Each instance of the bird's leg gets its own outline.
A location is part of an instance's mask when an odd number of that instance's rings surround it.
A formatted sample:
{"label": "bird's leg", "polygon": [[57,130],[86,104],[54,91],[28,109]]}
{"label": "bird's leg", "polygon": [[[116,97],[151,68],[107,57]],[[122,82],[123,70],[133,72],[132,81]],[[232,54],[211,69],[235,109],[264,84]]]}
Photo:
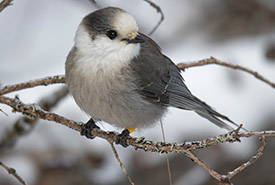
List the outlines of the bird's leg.
{"label": "bird's leg", "polygon": [[85,136],[90,139],[94,139],[96,137],[92,135],[91,132],[94,128],[100,129],[99,128],[95,123],[95,122],[91,117],[90,120],[82,126],[80,134]]}
{"label": "bird's leg", "polygon": [[130,134],[131,133],[136,129],[134,128],[127,128],[129,129],[125,129],[120,133],[122,134],[119,134],[115,142],[117,144],[119,144],[123,146],[123,147],[127,147],[130,145],[126,142],[128,141],[126,141]]}

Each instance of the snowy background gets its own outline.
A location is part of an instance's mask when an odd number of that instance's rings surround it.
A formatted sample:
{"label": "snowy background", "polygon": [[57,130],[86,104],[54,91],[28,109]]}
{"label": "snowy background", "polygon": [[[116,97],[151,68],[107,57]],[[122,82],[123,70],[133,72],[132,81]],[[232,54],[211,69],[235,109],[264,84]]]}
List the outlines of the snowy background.
{"label": "snowy background", "polygon": [[[168,1],[161,0],[157,1],[164,14],[165,18],[163,23],[151,37],[161,46],[163,53],[171,58],[175,63],[195,61],[213,56],[221,60],[247,67],[258,72],[271,81],[275,82],[275,61],[274,57],[275,37],[275,4],[272,0],[258,1],[241,1],[237,2],[210,0],[191,1],[183,0]],[[0,80],[1,86],[64,73],[64,64],[68,53],[73,45],[73,38],[78,25],[83,17],[97,8],[88,1],[69,0],[43,1],[39,0],[14,0],[13,4],[0,13]],[[92,141],[80,136],[77,132],[54,123],[43,121],[39,121],[32,131],[17,141],[14,145],[0,149],[0,161],[16,169],[23,179],[30,185],[63,184],[127,184],[127,179],[117,163],[107,142],[98,138]],[[182,73],[186,83],[192,93],[237,123],[242,124],[249,130],[255,131],[270,128],[275,129],[275,91],[271,87],[249,75],[245,73],[214,65],[191,68]],[[164,127],[167,141],[180,143],[186,140],[197,140],[218,135],[226,132],[194,113],[171,108],[164,119]],[[130,175],[137,184],[168,184],[168,176],[165,169],[165,156],[140,151],[136,152],[130,147],[126,149],[118,146],[118,152]],[[234,144],[226,144],[198,152],[199,156],[215,169],[224,169],[223,164],[232,161],[246,161],[256,150],[257,144],[251,139]],[[131,1],[122,0],[118,1],[109,1],[105,0],[97,2],[99,7],[117,6],[129,12],[136,18],[142,32],[148,34],[157,23],[161,16],[149,4],[141,0]],[[207,184],[210,178],[206,173],[183,156],[171,155],[171,166],[175,184]],[[85,122],[89,119],[77,106],[71,96],[67,96],[52,111],[73,120]],[[58,89],[63,85],[53,85],[45,87],[39,87],[9,94],[9,98],[18,93],[20,98],[24,103],[34,103]],[[10,107],[0,106],[9,116],[0,113],[0,136],[12,127],[14,123],[22,115],[11,113]],[[162,141],[160,124],[150,129],[137,131],[132,135],[138,137],[144,136],[148,139]],[[19,184],[4,169],[0,169],[0,184]],[[103,123],[99,126],[106,130],[122,131]],[[150,181],[149,174],[151,178],[159,178],[160,172],[165,180],[160,182]],[[267,173],[275,172],[275,164],[273,156],[273,167]],[[236,185],[244,177],[240,174]],[[236,163],[231,169],[241,163]]]}

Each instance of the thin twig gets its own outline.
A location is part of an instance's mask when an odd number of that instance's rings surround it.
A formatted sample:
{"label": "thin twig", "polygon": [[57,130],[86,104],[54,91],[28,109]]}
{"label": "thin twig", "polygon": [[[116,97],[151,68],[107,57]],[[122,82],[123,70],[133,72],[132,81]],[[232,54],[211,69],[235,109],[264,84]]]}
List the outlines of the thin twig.
{"label": "thin twig", "polygon": [[11,5],[12,0],[3,0],[0,4],[0,12],[2,12],[7,6]]}
{"label": "thin twig", "polygon": [[161,9],[160,6],[159,6],[150,0],[143,0],[146,2],[150,4],[150,6],[151,6],[156,9],[157,12],[161,14],[161,17],[157,24],[151,31],[148,35],[150,36],[151,35],[154,33],[163,21],[164,19],[164,14]]}
{"label": "thin twig", "polygon": [[252,136],[254,137],[269,136],[275,136],[274,133],[274,131],[272,130],[267,131],[269,130],[265,131],[256,131],[250,132],[238,133],[238,137],[245,137],[247,138]]}
{"label": "thin twig", "polygon": [[267,79],[261,75],[257,72],[242,66],[238,65],[236,65],[221,61],[213,57],[210,57],[210,58],[197,61],[198,62],[186,63],[179,63],[178,66],[181,70],[183,70],[190,67],[194,67],[206,65],[213,64],[215,64],[227,67],[234,69],[240,70],[248,73],[252,75],[259,80],[263,81],[264,82],[274,88],[275,88],[275,83],[272,82]]}
{"label": "thin twig", "polygon": [[89,0],[89,2],[94,3],[92,4],[97,4],[96,0]]}
{"label": "thin twig", "polygon": [[96,7],[94,8],[100,9],[101,8],[96,1],[97,0],[89,0],[90,3],[94,6]]}
{"label": "thin twig", "polygon": [[13,85],[9,85],[4,87],[0,89],[0,95],[3,95],[12,92],[20,90],[37,86],[42,86],[40,85],[46,86],[50,84],[63,83],[65,83],[65,76],[63,75],[57,75],[55,76],[47,77],[26,82]]}
{"label": "thin twig", "polygon": [[216,171],[211,169],[203,162],[193,153],[191,151],[187,151],[184,153],[196,163],[200,166],[206,171],[213,177],[219,181],[221,179],[221,175],[217,172]]}
{"label": "thin twig", "polygon": [[240,172],[242,171],[253,163],[260,157],[264,154],[263,153],[266,143],[265,136],[261,136],[260,138],[262,143],[260,147],[257,151],[255,155],[250,158],[250,160],[245,163],[244,163],[240,166],[234,170],[230,172],[228,172],[227,177],[229,179],[230,179]]}
{"label": "thin twig", "polygon": [[125,167],[121,161],[115,148],[113,144],[113,142],[109,141],[110,144],[112,148],[113,154],[114,152],[115,157],[117,160],[122,170],[127,177],[129,182],[131,183],[129,184],[135,185],[133,181],[129,175]]}
{"label": "thin twig", "polygon": [[[170,164],[168,154],[166,154],[166,160],[168,173],[169,179],[169,185],[170,185],[174,184],[172,182],[172,178]],[[165,136],[164,129],[162,121],[162,119],[160,119],[161,130],[162,132],[163,141],[166,142]]]}
{"label": "thin twig", "polygon": [[1,112],[5,115],[8,116],[7,112],[6,114],[1,108],[0,111]]}
{"label": "thin twig", "polygon": [[261,139],[262,143],[260,147],[257,151],[255,155],[250,158],[250,160],[238,167],[234,170],[230,172],[227,173],[227,175],[221,175],[215,171],[211,169],[203,162],[198,158],[190,151],[186,151],[186,155],[187,155],[195,162],[210,174],[210,175],[223,184],[231,184],[229,180],[249,166],[254,163],[257,159],[263,155],[263,152],[266,144],[265,137],[266,136],[261,136]]}
{"label": "thin twig", "polygon": [[7,172],[15,177],[21,184],[26,185],[26,184],[22,178],[17,174],[15,169],[13,168],[11,168],[7,166],[0,161],[0,166],[2,166],[6,171],[7,169]]}

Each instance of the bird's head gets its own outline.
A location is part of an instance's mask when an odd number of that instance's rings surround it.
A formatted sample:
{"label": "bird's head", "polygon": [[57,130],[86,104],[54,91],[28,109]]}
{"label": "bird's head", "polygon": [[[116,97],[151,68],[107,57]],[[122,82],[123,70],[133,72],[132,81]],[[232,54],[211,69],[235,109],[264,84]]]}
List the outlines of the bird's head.
{"label": "bird's head", "polygon": [[103,55],[114,52],[121,53],[121,55],[130,55],[125,58],[131,58],[139,54],[140,44],[144,42],[144,38],[140,35],[138,31],[138,27],[136,21],[132,15],[121,9],[113,7],[109,7],[102,9],[98,10],[84,17],[80,25],[75,38],[76,47],[86,52],[95,52],[99,54],[99,55]]}

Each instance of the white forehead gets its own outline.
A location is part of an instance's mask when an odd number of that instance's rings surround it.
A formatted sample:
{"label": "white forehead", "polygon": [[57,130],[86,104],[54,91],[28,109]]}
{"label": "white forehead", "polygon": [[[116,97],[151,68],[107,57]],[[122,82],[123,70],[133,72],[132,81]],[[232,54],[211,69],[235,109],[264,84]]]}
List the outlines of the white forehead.
{"label": "white forehead", "polygon": [[118,32],[119,31],[122,34],[128,35],[127,34],[130,32],[134,31],[138,31],[138,28],[137,23],[133,16],[129,14],[126,12],[121,12],[117,14],[114,19],[114,26]]}

